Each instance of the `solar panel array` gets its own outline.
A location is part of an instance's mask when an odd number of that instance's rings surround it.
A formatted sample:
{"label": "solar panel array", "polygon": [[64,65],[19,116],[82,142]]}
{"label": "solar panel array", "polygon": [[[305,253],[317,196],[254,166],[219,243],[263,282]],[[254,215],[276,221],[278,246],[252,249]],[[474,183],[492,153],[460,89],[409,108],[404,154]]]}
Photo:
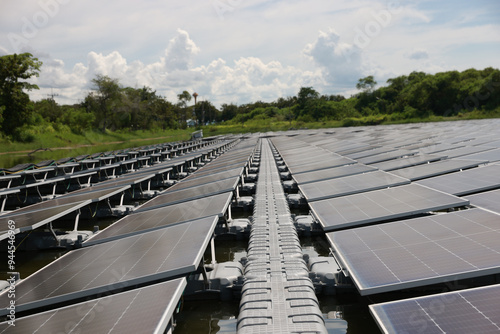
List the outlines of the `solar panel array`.
{"label": "solar panel array", "polygon": [[[69,252],[16,285],[16,311],[40,312],[40,307],[53,308],[61,302],[70,305],[63,308],[20,318],[18,327],[22,333],[34,329],[42,330],[70,322],[78,325],[73,330],[100,332],[106,331],[125,332],[140,325],[142,330],[160,333],[164,332],[185,285],[185,280],[170,280],[175,277],[187,275],[197,270],[219,218],[227,210],[237,185],[256,145],[256,140],[250,139],[235,146],[233,150],[217,159],[217,166],[206,165],[198,171],[208,170],[203,176],[186,178],[144,205],[134,213],[124,217],[97,234],[80,248]],[[24,209],[15,216],[17,225],[21,218],[32,219],[40,218],[44,211],[52,211],[52,217],[62,214],[69,208],[74,208],[86,199],[81,205],[106,198],[112,194],[149,179],[157,173],[179,167],[176,162],[168,162],[159,166],[148,167],[147,173],[135,172],[133,177],[125,176],[56,199],[52,202],[41,203]],[[74,310],[99,307],[109,299],[114,302],[96,319],[92,319]],[[0,296],[0,314],[6,314],[10,299],[3,292]],[[161,291],[155,290],[155,286],[135,287],[165,281],[159,284]],[[71,305],[82,298],[92,299],[86,303]],[[144,321],[139,321],[137,317],[147,311]],[[108,299],[98,298],[103,295],[113,294]],[[114,294],[125,289],[133,289],[125,293]],[[138,307],[145,309],[142,313],[138,311]]]}
{"label": "solar panel array", "polygon": [[[333,255],[346,275],[350,277],[362,296],[414,288],[463,279],[482,277],[482,285],[495,280],[491,278],[500,273],[500,139],[499,120],[488,120],[441,124],[422,124],[299,132],[291,136],[282,135],[271,139],[287,164],[291,156],[295,160],[289,169],[300,191],[308,203],[315,220],[323,227],[333,251]],[[492,286],[375,305],[369,307],[384,333],[417,332],[442,333],[500,332],[498,301],[500,288]],[[387,187],[376,190],[369,188],[374,179],[369,176],[384,171],[413,182],[403,185],[387,183]],[[352,159],[353,163],[340,167],[323,162],[324,150]],[[304,161],[320,166],[310,169],[300,163],[298,156],[287,154],[295,145],[304,153]],[[366,165],[379,171],[356,171]],[[322,153],[315,164],[313,157],[320,149]],[[296,165],[301,166],[305,170],[293,171]]]}

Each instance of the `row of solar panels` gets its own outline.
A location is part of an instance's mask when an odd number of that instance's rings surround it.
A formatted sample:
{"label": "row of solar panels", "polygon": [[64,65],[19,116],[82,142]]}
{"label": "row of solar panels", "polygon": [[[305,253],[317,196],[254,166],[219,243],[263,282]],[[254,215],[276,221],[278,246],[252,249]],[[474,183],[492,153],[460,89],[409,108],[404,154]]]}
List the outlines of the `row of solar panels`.
{"label": "row of solar panels", "polygon": [[[313,132],[273,138],[273,142],[280,152],[300,190],[309,203],[312,213],[326,232],[336,258],[346,276],[351,277],[361,295],[367,295],[496,274],[500,274],[500,147],[499,120],[479,122],[380,127],[357,129],[338,129],[333,133]],[[369,306],[380,327],[387,333],[412,332],[438,333],[451,332],[487,332],[500,330],[500,306],[492,301],[500,295],[500,286],[494,286]]]}
{"label": "row of solar panels", "polygon": [[169,177],[172,170],[191,163],[194,159],[207,155],[214,151],[223,150],[233,142],[229,140],[225,140],[204,147],[198,150],[170,160],[120,176],[120,177],[97,183],[85,188],[71,192],[53,199],[41,202],[15,210],[0,216],[0,241],[8,237],[7,231],[8,221],[13,219],[16,223],[16,228],[13,232],[18,233],[33,230],[48,223],[91,204],[100,202],[108,199],[114,196],[119,196],[129,190],[139,193],[150,188],[150,184],[154,179],[164,181],[164,179]]}
{"label": "row of solar panels", "polygon": [[[24,333],[40,328],[42,332],[54,328],[77,328],[84,332],[132,332],[153,332],[163,333],[180,298],[186,282],[184,276],[197,270],[219,219],[228,209],[237,185],[251,159],[257,140],[248,140],[237,144],[233,148],[155,198],[145,203],[138,210],[116,222],[84,243],[82,248],[71,251],[17,284],[16,289],[16,312],[37,312],[40,307],[49,308],[57,307],[63,303],[69,306],[19,318],[16,322],[16,327],[9,328],[14,333]],[[0,295],[0,314],[7,315],[10,301],[7,292]],[[8,323],[1,323],[0,331],[8,327]],[[75,304],[83,299],[92,299],[86,302]]]}

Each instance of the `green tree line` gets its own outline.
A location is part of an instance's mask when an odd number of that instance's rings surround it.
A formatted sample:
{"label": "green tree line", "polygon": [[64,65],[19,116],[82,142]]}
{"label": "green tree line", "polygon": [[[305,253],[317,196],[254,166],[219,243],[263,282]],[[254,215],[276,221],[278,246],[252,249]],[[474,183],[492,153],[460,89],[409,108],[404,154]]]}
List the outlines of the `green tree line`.
{"label": "green tree line", "polygon": [[199,125],[219,123],[230,124],[244,124],[249,121],[275,121],[288,122],[291,128],[293,122],[341,121],[345,126],[425,119],[431,117],[442,117],[459,116],[465,113],[476,113],[484,117],[498,117],[500,113],[500,71],[491,67],[483,70],[469,69],[463,72],[451,71],[434,74],[415,72],[387,80],[386,85],[378,88],[374,76],[361,77],[356,85],[359,92],[347,98],[341,95],[322,95],[312,87],[301,87],[296,96],[281,97],[272,102],[258,101],[240,105],[226,103],[217,108],[209,101],[192,102],[192,94],[187,91],[180,92],[175,102],[169,101],[147,85],[141,88],[124,87],[117,79],[99,75],[92,80],[92,87],[81,103],[70,105],[59,105],[51,97],[34,102],[30,100],[28,92],[39,87],[28,82],[30,78],[37,77],[42,69],[42,62],[29,53],[0,56],[0,134],[17,141],[32,141],[35,134],[29,128],[42,124],[48,124],[57,130],[82,134],[88,131],[147,130],[184,128],[189,125]]}

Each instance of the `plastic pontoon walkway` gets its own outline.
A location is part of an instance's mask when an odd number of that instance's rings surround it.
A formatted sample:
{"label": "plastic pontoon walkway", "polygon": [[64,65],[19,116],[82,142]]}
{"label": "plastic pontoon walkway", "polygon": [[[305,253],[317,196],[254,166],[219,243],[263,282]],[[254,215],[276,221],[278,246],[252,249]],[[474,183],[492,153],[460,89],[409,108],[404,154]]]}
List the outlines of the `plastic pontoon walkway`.
{"label": "plastic pontoon walkway", "polygon": [[247,255],[248,260],[245,270],[245,282],[243,286],[237,328],[239,334],[246,333],[295,333],[299,332],[316,333],[327,333],[324,320],[320,311],[313,284],[309,278],[307,266],[303,259],[299,239],[289,209],[286,197],[280,179],[280,175],[273,156],[271,145],[267,139],[262,139],[261,144],[261,159],[256,191],[253,220]]}

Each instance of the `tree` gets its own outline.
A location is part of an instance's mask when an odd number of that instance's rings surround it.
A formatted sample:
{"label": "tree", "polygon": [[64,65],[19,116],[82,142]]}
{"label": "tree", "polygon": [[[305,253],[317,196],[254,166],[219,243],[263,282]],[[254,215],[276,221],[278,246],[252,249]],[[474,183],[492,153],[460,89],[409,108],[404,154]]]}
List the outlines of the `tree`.
{"label": "tree", "polygon": [[38,77],[42,62],[29,53],[8,55],[0,57],[0,107],[4,106],[2,126],[3,131],[7,134],[13,134],[14,130],[26,124],[30,119],[33,108],[29,106],[29,96],[23,90],[29,91],[35,89],[40,89],[37,85],[21,80],[27,80],[33,77]]}
{"label": "tree", "polygon": [[377,85],[377,83],[374,79],[374,77],[370,75],[364,78],[359,79],[357,85],[356,83],[356,88],[359,90],[363,90],[363,92],[367,93],[371,93],[376,85]]}
{"label": "tree", "polygon": [[319,98],[319,93],[311,87],[301,87],[298,94],[297,99],[297,107],[298,115],[302,115],[310,113],[314,111],[314,107],[315,103]]}
{"label": "tree", "polygon": [[182,93],[177,95],[178,101],[179,111],[180,115],[179,119],[182,121],[183,125],[186,123],[188,115],[187,108],[187,104],[191,99],[191,95],[188,91],[184,90]]}
{"label": "tree", "polygon": [[97,75],[97,77],[92,80],[94,93],[93,91],[86,97],[85,102],[87,109],[95,114],[97,125],[103,132],[111,124],[112,114],[116,109],[122,99],[121,90],[118,79],[111,79],[110,77],[103,75]]}

